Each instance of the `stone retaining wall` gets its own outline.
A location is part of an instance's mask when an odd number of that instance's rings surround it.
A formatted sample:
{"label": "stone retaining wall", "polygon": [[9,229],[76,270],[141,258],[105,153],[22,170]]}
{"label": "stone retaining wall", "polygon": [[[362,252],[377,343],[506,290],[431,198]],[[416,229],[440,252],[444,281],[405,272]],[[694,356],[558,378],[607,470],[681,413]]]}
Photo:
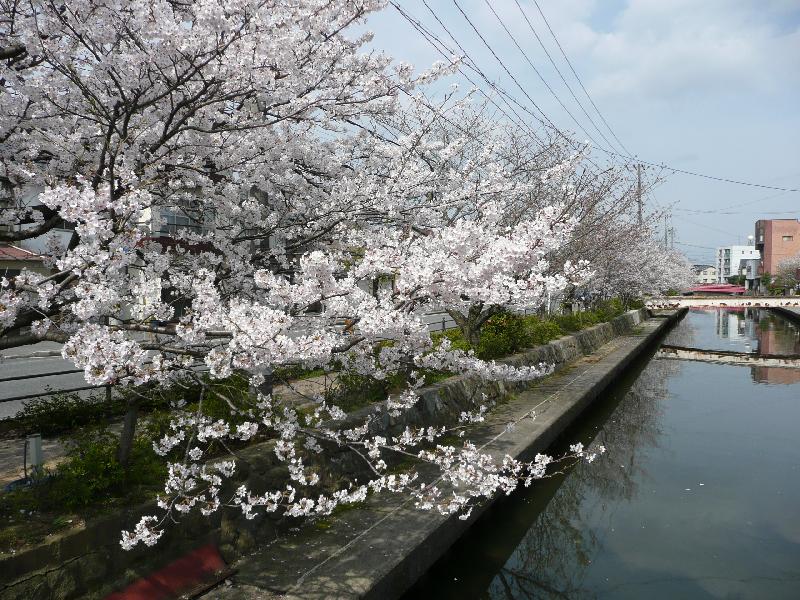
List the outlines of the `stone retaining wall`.
{"label": "stone retaining wall", "polygon": [[[179,527],[170,527],[155,549],[140,548],[127,552],[119,547],[120,530],[131,528],[143,514],[155,514],[154,505],[149,504],[91,520],[82,528],[55,535],[46,542],[13,555],[0,557],[0,600],[23,598],[27,600],[99,598],[135,579],[147,574],[199,546],[211,542],[217,544],[228,563],[254,550],[258,544],[274,539],[281,531],[298,524],[298,520],[274,515],[264,515],[250,521],[241,518],[238,511],[225,509],[208,518],[197,516],[184,519]],[[484,392],[490,399],[499,400],[530,385],[526,382],[496,382],[480,385],[468,376],[456,376],[420,390],[420,399],[416,407],[396,418],[390,417],[384,410],[372,426],[373,433],[395,434],[410,426],[455,424],[461,411],[474,409],[476,399]],[[628,311],[608,323],[600,324],[505,359],[505,363],[519,366],[546,363],[560,370],[581,356],[590,354],[616,337],[632,331],[647,317],[647,310]],[[287,480],[286,471],[272,451],[272,442],[264,442],[239,451],[238,480],[257,490],[273,488]],[[351,452],[339,449],[332,455],[326,455],[325,468],[321,470],[322,483],[332,485],[338,477],[365,474],[363,462]],[[374,405],[355,412],[349,417],[355,422],[376,411]]]}

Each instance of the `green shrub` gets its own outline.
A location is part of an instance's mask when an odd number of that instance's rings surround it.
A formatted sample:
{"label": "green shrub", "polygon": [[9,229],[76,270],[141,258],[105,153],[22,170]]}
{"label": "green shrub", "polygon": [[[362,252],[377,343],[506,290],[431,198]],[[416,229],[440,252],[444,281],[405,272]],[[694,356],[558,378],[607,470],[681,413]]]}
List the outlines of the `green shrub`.
{"label": "green shrub", "polygon": [[77,393],[60,393],[52,395],[43,396],[24,403],[23,407],[15,419],[17,427],[24,433],[40,433],[46,436],[74,429],[81,426],[106,421],[110,418],[120,415],[124,412],[124,401],[118,397],[112,398],[110,402],[102,395],[94,395],[84,398],[80,397]]}
{"label": "green shrub", "polygon": [[625,310],[622,301],[616,298],[599,303],[600,304],[592,311],[597,317],[599,322],[605,322],[609,321],[623,313]]}
{"label": "green shrub", "polygon": [[452,328],[444,331],[435,332],[430,335],[435,345],[438,345],[443,338],[449,340],[452,349],[467,351],[472,348],[464,337],[460,329],[456,328]]}
{"label": "green shrub", "polygon": [[310,369],[300,366],[289,366],[285,367],[279,367],[274,370],[275,379],[283,381],[291,380],[306,379],[321,376],[325,374],[325,370],[320,368],[316,369]]}
{"label": "green shrub", "polygon": [[139,436],[134,441],[129,464],[127,471],[117,460],[118,437],[107,430],[102,428],[85,431],[75,437],[65,461],[58,466],[50,484],[52,497],[59,499],[60,504],[67,509],[82,508],[111,497],[123,497],[139,486],[153,486],[161,484],[166,474],[165,463],[153,452],[151,439]]}
{"label": "green shrub", "polygon": [[490,359],[513,354],[531,345],[530,337],[523,317],[509,312],[502,312],[489,318],[483,326],[481,330],[480,342],[475,350],[478,357],[482,359]]}
{"label": "green shrub", "polygon": [[337,376],[336,383],[328,391],[326,400],[336,405],[343,410],[349,412],[373,403],[383,401],[392,392],[402,388],[406,377],[400,372],[383,379],[352,373],[341,373]]}
{"label": "green shrub", "polygon": [[563,331],[574,332],[589,327],[598,323],[598,318],[593,312],[586,311],[554,316],[553,320]]}
{"label": "green shrub", "polygon": [[0,515],[7,517],[18,516],[20,512],[61,513],[116,503],[122,499],[137,502],[149,497],[162,486],[166,473],[165,462],[153,452],[151,439],[141,436],[135,439],[127,471],[116,459],[118,437],[104,428],[92,427],[83,430],[72,439],[66,458],[52,472],[46,473],[34,485],[22,488],[0,495]]}
{"label": "green shrub", "polygon": [[531,347],[545,344],[564,335],[564,332],[558,324],[550,320],[542,320],[535,317],[529,317],[525,320]]}

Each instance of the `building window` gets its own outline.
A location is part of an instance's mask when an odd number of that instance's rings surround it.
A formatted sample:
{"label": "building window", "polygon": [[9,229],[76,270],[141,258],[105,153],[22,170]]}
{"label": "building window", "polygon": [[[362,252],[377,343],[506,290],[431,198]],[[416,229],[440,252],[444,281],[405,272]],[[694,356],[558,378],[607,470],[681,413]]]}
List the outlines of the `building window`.
{"label": "building window", "polygon": [[793,236],[791,235],[786,235],[782,236],[782,241],[785,242],[789,242],[793,241]]}

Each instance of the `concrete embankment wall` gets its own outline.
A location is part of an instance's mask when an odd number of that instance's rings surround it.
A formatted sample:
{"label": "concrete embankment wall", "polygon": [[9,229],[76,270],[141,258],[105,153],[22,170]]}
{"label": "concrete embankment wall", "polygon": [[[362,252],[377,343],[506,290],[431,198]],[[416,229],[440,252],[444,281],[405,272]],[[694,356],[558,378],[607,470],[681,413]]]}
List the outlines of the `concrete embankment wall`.
{"label": "concrete embankment wall", "polygon": [[[169,529],[157,547],[124,552],[118,544],[121,529],[131,529],[141,514],[154,514],[153,506],[149,504],[91,520],[84,527],[53,536],[47,542],[15,554],[0,556],[0,600],[15,598],[99,598],[130,581],[166,564],[192,549],[209,542],[219,545],[225,559],[230,562],[251,553],[264,541],[275,540],[281,532],[298,525],[298,520],[267,515],[248,522],[235,510],[223,510],[209,518],[192,517]],[[407,426],[455,424],[462,411],[473,409],[484,393],[489,399],[501,400],[526,390],[529,386],[526,382],[479,384],[468,377],[451,378],[421,390],[418,406],[398,417],[392,417],[384,410],[372,424],[373,433],[397,434]],[[603,323],[503,360],[517,366],[543,363],[554,365],[557,372],[599,349],[620,336],[635,334],[647,320],[647,311],[629,311],[609,323]],[[668,319],[652,319],[646,328],[653,331],[640,339],[641,344],[623,356],[613,358],[614,366],[565,413],[536,435],[537,443],[527,440],[525,449],[546,446],[666,325]],[[264,442],[239,451],[239,483],[245,483],[254,490],[274,489],[286,482],[285,467],[274,457],[272,442]],[[377,571],[359,589],[357,596],[369,591],[375,597],[386,597],[387,590],[403,589],[438,557],[436,546],[428,544],[425,548],[426,561],[413,559],[413,553],[403,559],[391,570],[395,576]],[[340,481],[366,472],[362,459],[346,449],[334,449],[320,468],[323,486],[333,487]],[[442,553],[461,532],[449,526],[437,544]],[[350,418],[355,422],[370,413],[375,414],[375,405],[356,412]],[[352,595],[342,591],[343,597]],[[270,597],[265,593],[257,597]]]}

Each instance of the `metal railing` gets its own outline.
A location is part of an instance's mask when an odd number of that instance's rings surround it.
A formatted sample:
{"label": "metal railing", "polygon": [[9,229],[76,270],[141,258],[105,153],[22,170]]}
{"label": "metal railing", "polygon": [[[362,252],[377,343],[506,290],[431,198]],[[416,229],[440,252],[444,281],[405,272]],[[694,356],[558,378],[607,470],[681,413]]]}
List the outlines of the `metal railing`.
{"label": "metal railing", "polygon": [[[73,393],[74,392],[106,388],[106,397],[110,397],[112,385],[88,385],[65,388],[47,389],[32,393],[0,398],[0,403],[27,400],[52,395]],[[25,375],[0,378],[0,384],[17,381],[36,379],[83,373],[83,369],[70,369],[57,371]]]}
{"label": "metal railing", "polygon": [[[0,404],[16,401],[30,400],[40,397],[73,393],[83,391],[105,389],[106,397],[110,400],[114,383],[104,385],[89,385],[66,387],[59,387],[55,386],[51,389],[46,389],[36,392],[0,398]],[[56,371],[12,376],[0,378],[0,386],[5,383],[53,377],[72,375],[83,373],[83,369],[63,369]],[[428,327],[431,332],[438,332],[457,327],[455,320],[446,312],[428,313]],[[527,309],[521,312],[526,315],[530,312]]]}

